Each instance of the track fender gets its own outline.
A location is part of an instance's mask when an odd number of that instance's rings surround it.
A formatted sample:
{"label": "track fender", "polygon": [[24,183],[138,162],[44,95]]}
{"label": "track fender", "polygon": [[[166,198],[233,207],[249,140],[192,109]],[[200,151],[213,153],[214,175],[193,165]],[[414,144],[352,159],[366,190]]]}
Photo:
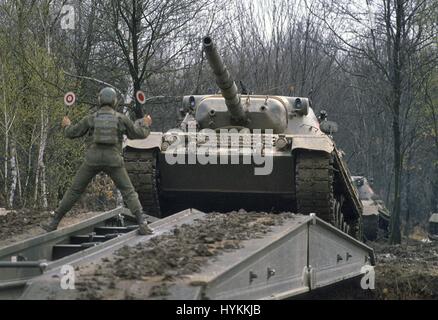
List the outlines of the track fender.
{"label": "track fender", "polygon": [[123,148],[129,147],[135,149],[142,149],[140,150],[152,149],[157,148],[161,150],[161,146],[163,133],[159,132],[151,132],[149,136],[145,139],[137,139],[133,140],[127,139],[124,143]]}
{"label": "track fender", "polygon": [[318,151],[322,151],[327,153],[331,153],[334,149],[334,143],[330,138],[325,135],[318,136],[310,135],[294,135],[292,142],[292,151],[296,149],[300,149]]}

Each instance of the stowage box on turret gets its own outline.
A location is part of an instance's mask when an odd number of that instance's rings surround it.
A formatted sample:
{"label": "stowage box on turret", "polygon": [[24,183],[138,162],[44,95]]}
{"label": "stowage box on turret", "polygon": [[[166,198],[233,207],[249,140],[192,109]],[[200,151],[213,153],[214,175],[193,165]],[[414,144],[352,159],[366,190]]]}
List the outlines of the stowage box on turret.
{"label": "stowage box on turret", "polygon": [[266,95],[240,94],[210,37],[204,37],[203,42],[204,51],[222,94],[195,95],[183,97],[182,108],[186,114],[180,128],[164,133],[153,133],[145,140],[128,140],[125,147],[126,166],[146,212],[155,216],[168,215],[187,208],[195,208],[205,211],[228,211],[241,209],[272,212],[287,211],[305,214],[314,213],[319,217],[357,238],[361,237],[362,206],[346,165],[331,136],[334,125],[325,120],[318,121],[309,98]]}

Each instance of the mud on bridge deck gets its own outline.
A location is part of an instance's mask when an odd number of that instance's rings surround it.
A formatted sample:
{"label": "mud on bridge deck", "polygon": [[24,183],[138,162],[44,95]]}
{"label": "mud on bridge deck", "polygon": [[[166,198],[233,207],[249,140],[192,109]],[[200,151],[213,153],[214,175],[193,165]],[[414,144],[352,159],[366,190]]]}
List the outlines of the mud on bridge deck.
{"label": "mud on bridge deck", "polygon": [[[297,295],[360,275],[362,266],[366,264],[374,264],[374,254],[372,249],[314,216],[295,215],[290,213],[274,214],[247,212],[234,212],[226,214],[213,213],[209,214],[190,209],[151,223],[154,234],[147,236],[137,236],[136,226],[130,223],[126,210],[119,208],[74,226],[56,231],[0,250],[2,274],[0,281],[0,295],[4,298],[39,299],[281,299]],[[66,265],[73,266],[75,278],[75,290],[63,290],[60,285],[63,278],[61,268]],[[128,222],[123,226],[106,225],[119,222],[121,215]],[[60,245],[62,254],[56,253]],[[16,261],[20,255],[22,261]]]}

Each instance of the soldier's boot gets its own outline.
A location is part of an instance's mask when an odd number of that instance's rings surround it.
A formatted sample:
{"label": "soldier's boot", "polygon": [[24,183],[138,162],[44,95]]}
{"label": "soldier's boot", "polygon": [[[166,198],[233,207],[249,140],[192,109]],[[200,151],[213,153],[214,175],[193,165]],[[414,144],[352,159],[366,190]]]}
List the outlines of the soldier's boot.
{"label": "soldier's boot", "polygon": [[49,222],[42,223],[40,224],[41,228],[45,230],[47,232],[51,232],[56,230],[58,226],[64,215],[65,214],[61,214],[55,211],[53,216]]}
{"label": "soldier's boot", "polygon": [[139,235],[149,235],[153,233],[153,231],[149,228],[148,223],[144,216],[142,212],[138,212],[140,213],[136,213],[136,216],[139,227],[138,232]]}

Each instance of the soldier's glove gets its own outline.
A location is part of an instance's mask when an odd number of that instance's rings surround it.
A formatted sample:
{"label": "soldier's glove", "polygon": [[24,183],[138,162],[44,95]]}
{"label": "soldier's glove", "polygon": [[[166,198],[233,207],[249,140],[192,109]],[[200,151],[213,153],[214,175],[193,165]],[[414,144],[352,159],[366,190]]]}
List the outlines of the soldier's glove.
{"label": "soldier's glove", "polygon": [[143,118],[144,122],[145,125],[149,127],[152,125],[152,117],[151,119],[150,115],[148,115]]}
{"label": "soldier's glove", "polygon": [[71,125],[71,122],[68,116],[64,116],[64,117],[61,124],[62,128],[64,128]]}

